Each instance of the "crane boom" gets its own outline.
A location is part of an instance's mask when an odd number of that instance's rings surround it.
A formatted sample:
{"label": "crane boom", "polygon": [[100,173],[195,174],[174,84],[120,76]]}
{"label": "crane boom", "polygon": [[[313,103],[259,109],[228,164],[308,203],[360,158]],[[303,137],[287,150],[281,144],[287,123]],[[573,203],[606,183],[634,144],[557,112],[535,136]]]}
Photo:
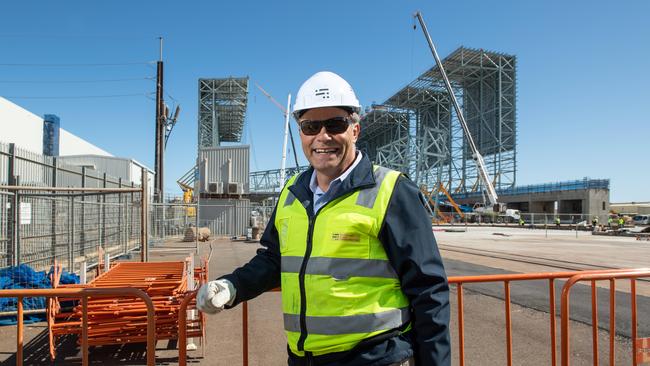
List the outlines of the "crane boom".
{"label": "crane boom", "polygon": [[417,17],[428,44],[444,81],[444,83],[464,132],[472,153],[472,157],[475,162],[480,178],[484,185],[486,193],[491,205],[495,211],[500,211],[497,193],[490,179],[482,156],[479,152],[474,142],[463,114],[454,93],[442,63],[439,57],[420,12],[419,11],[414,14]]}
{"label": "crane boom", "polygon": [[[288,105],[286,109],[278,102],[275,99],[275,98],[263,89],[259,84],[255,83],[256,87],[270,100],[281,110],[287,119],[289,118],[289,111],[290,105]],[[297,157],[292,130],[290,126],[291,125],[287,125],[288,130],[292,147],[296,168],[299,169],[299,165]]]}

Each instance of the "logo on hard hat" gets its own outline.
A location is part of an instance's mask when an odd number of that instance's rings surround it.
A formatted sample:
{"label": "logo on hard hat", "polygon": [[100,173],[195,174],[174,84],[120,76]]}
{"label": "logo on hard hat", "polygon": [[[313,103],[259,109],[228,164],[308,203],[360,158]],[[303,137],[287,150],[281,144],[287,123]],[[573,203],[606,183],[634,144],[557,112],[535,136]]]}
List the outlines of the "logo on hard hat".
{"label": "logo on hard hat", "polygon": [[315,90],[315,96],[322,96],[323,99],[329,99],[330,97],[330,92],[328,88],[321,88],[323,89],[319,89]]}

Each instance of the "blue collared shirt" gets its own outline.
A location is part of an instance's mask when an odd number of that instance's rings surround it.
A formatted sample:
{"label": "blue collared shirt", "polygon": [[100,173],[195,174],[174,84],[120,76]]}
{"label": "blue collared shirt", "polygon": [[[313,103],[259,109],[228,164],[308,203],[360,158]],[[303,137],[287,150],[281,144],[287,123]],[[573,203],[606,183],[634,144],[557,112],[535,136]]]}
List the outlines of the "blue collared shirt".
{"label": "blue collared shirt", "polygon": [[361,161],[362,155],[361,151],[357,151],[356,158],[352,165],[339,176],[331,182],[327,191],[323,191],[318,185],[316,177],[316,173],[315,169],[312,173],[309,186],[313,194],[313,209],[315,214],[334,196],[344,180],[348,177],[351,172],[359,163]]}

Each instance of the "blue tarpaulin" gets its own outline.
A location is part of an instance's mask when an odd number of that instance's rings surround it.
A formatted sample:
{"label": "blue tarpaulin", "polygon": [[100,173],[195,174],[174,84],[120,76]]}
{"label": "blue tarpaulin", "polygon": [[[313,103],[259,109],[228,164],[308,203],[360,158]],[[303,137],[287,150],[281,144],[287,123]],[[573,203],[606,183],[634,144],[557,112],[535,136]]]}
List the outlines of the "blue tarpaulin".
{"label": "blue tarpaulin", "polygon": [[[53,272],[53,266],[47,274],[45,271],[37,272],[27,265],[23,264],[16,267],[8,267],[0,270],[0,289],[21,289],[44,288],[51,288],[50,274]],[[45,309],[46,302],[44,297],[23,298],[23,310],[41,309]],[[17,298],[0,298],[0,311],[4,312],[17,310]],[[79,276],[73,273],[63,271],[59,284],[74,284],[79,283]],[[30,323],[45,320],[45,314],[37,314],[35,315],[25,316],[24,323]],[[5,325],[16,324],[16,316],[0,317],[0,325]]]}

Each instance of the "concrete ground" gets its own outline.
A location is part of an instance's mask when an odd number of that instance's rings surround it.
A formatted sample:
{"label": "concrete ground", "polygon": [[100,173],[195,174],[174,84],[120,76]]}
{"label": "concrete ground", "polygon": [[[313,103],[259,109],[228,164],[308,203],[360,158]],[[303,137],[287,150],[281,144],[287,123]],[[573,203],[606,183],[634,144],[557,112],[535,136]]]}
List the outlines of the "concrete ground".
{"label": "concrete ground", "polygon": [[[449,246],[523,255],[551,260],[621,267],[650,266],[649,242],[638,242],[631,238],[594,237],[582,231],[575,240],[575,232],[557,232],[511,228],[470,227],[467,233],[436,232],[436,237],[442,248]],[[465,345],[465,365],[501,365],[506,363],[506,339],[501,285],[469,287],[464,291]],[[527,285],[513,285],[511,310],[513,329],[513,365],[550,365],[549,316],[547,312],[546,288],[540,283]],[[249,303],[249,365],[286,365],[286,340],[282,328],[280,293],[266,293]],[[204,349],[189,352],[189,365],[242,365],[242,330],[241,305],[234,309],[209,317]],[[447,271],[450,276],[498,273],[548,271],[548,267],[499,259],[497,255],[487,257],[441,249]],[[588,293],[588,288],[582,286],[575,289],[572,311],[578,321],[571,322],[571,339],[572,365],[592,365],[592,330],[587,324],[590,320],[590,309],[580,297]],[[213,250],[210,266],[210,278],[218,277],[247,262],[260,246],[254,243],[234,242],[227,240],[212,241]],[[90,360],[95,364],[134,365],[145,364],[143,344],[123,346],[91,348]],[[25,365],[40,365],[49,363],[46,324],[39,323],[25,327]],[[192,248],[182,243],[170,242],[162,247],[152,248],[151,259],[158,261],[183,259]],[[0,335],[5,341],[0,343],[0,360],[3,365],[15,365],[15,326],[0,327]],[[178,353],[174,342],[160,341],[157,346],[157,365],[176,365]],[[63,341],[59,349],[59,358],[54,364],[80,364],[78,350],[73,339]],[[451,333],[454,364],[459,364],[456,300],[456,291],[453,287],[450,295],[452,310]],[[649,334],[639,333],[639,337],[650,337],[650,298],[639,296],[639,327]],[[631,364],[631,344],[628,338],[619,336],[615,339],[617,364]],[[601,330],[599,334],[601,363],[608,364],[608,332]],[[625,334],[629,332],[629,324],[626,330],[622,318],[617,314],[617,333]],[[617,295],[617,309],[625,313],[623,297],[629,298],[622,292]],[[201,244],[201,256],[208,253],[209,244]],[[559,360],[559,317],[557,317],[557,352]],[[608,325],[607,320],[601,317],[600,325]],[[607,312],[607,305],[599,306],[599,310]],[[493,235],[494,231],[511,236]],[[601,301],[608,297],[599,295]]]}

